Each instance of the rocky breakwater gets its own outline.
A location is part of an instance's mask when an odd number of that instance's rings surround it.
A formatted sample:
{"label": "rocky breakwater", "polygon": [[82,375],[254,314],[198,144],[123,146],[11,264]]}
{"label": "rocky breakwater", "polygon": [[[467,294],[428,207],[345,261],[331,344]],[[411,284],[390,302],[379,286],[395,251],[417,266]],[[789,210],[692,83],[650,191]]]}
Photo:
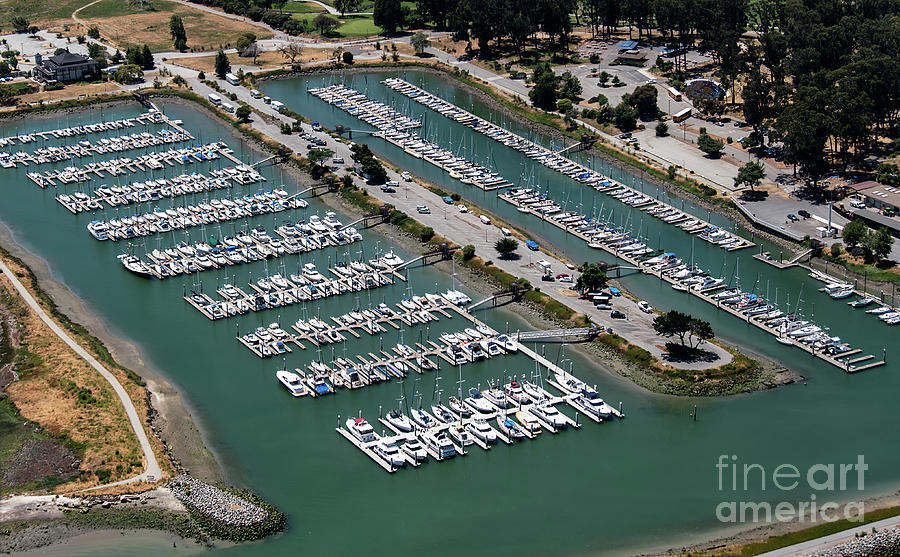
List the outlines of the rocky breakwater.
{"label": "rocky breakwater", "polygon": [[867,534],[834,547],[807,554],[808,557],[870,557],[891,556],[900,554],[900,528],[891,528],[873,533]]}
{"label": "rocky breakwater", "polygon": [[211,537],[236,541],[244,541],[258,539],[283,530],[285,522],[285,516],[274,507],[249,492],[218,488],[186,475],[180,475],[170,481],[167,486],[175,497],[183,504]]}

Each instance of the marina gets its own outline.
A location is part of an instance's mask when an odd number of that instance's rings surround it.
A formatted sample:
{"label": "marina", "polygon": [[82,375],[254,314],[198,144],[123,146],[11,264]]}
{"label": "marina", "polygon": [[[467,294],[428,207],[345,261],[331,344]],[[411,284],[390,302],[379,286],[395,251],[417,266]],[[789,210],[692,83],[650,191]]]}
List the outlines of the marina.
{"label": "marina", "polygon": [[[554,152],[537,144],[476,116],[434,95],[399,78],[390,78],[381,82],[386,86],[405,95],[450,119],[454,120],[493,140],[519,151],[529,158],[596,190],[607,194],[659,218],[667,223],[674,224],[684,221],[691,221],[693,232],[722,233],[716,242],[729,251],[751,247],[755,244],[694,217],[676,208],[613,180],[562,155],[562,151]],[[564,209],[538,191],[526,190],[534,197],[527,202],[519,196],[517,206],[525,208],[541,218]],[[501,193],[500,197],[508,202],[514,198]]]}
{"label": "marina", "polygon": [[[123,254],[118,257],[125,269],[139,276],[162,279],[263,260],[316,251],[331,247],[343,246],[362,241],[362,234],[353,227],[343,228],[339,221],[333,228],[317,231],[304,221],[295,223],[288,221],[275,229],[283,238],[272,238],[261,225],[220,239],[213,238],[191,244],[183,241],[164,249],[156,248],[147,253],[144,258],[133,254]],[[374,271],[368,265],[352,262],[350,267],[364,274]],[[312,223],[328,222],[335,217],[330,213],[323,222],[315,215],[311,217]],[[301,276],[299,267],[297,277]]]}
{"label": "marina", "polygon": [[[378,259],[370,261],[370,266],[358,261],[347,263],[339,261],[328,270],[339,278],[331,280],[317,270],[315,263],[307,263],[296,273],[285,276],[278,274],[265,276],[249,284],[249,292],[244,291],[232,284],[226,284],[215,290],[223,299],[217,300],[204,293],[202,289],[185,294],[184,300],[211,320],[223,319],[251,312],[258,312],[345,294],[365,291],[393,284],[395,279],[406,280],[394,267],[385,262],[385,258],[394,255],[390,253]],[[262,350],[258,355],[266,357]]]}
{"label": "marina", "polygon": [[485,191],[499,190],[512,186],[510,182],[492,170],[469,161],[463,157],[407,131],[422,124],[417,121],[417,126],[408,125],[410,118],[388,108],[389,112],[375,120],[363,118],[359,112],[349,111],[348,99],[357,99],[369,103],[382,104],[367,99],[357,91],[338,84],[323,88],[311,89],[309,93],[364,120],[380,130],[374,134],[397,146],[413,157],[425,160],[448,173],[450,177],[459,180],[463,183],[476,186]]}
{"label": "marina", "polygon": [[223,143],[217,142],[193,147],[175,148],[163,152],[141,155],[136,158],[119,158],[88,163],[80,167],[69,167],[41,172],[31,171],[27,173],[28,178],[42,189],[51,186],[57,187],[57,181],[61,184],[81,183],[89,181],[95,177],[102,179],[126,174],[165,169],[165,165],[173,166],[177,164],[182,166],[198,162],[217,160],[221,155],[241,163],[238,159],[233,159],[230,149]]}
{"label": "marina", "polygon": [[289,195],[284,189],[276,189],[231,199],[216,199],[194,205],[184,205],[167,209],[160,209],[112,219],[91,221],[87,226],[88,232],[98,241],[112,241],[127,240],[192,228],[239,220],[260,215],[273,214],[304,207],[308,204],[305,200]]}
{"label": "marina", "polygon": [[132,118],[93,123],[44,131],[35,131],[3,137],[0,137],[0,147],[30,144],[36,142],[38,138],[44,141],[55,139],[62,140],[62,139],[100,133],[111,132],[142,125],[148,125],[152,123],[163,123],[163,115],[158,112],[146,112]]}
{"label": "marina", "polygon": [[47,164],[62,162],[75,158],[94,157],[98,155],[103,155],[190,141],[194,139],[191,135],[183,131],[175,131],[163,129],[155,133],[143,132],[101,139],[95,143],[88,140],[82,140],[75,144],[43,147],[38,148],[31,152],[0,152],[0,165],[4,168],[13,168],[19,164],[23,166]]}
{"label": "marina", "polygon": [[[466,446],[467,456],[419,466],[417,474],[388,474],[367,455],[357,459],[346,438],[329,432],[360,415],[387,437],[397,435],[377,419],[395,408],[399,378],[380,386],[338,390],[338,395],[298,401],[274,376],[281,360],[255,358],[234,336],[277,319],[252,313],[224,322],[210,322],[182,300],[182,281],[141,281],[119,271],[115,258],[123,243],[97,242],[83,234],[85,217],[71,218],[62,206],[35,187],[9,187],[0,215],[27,249],[48,262],[53,275],[87,303],[116,335],[139,342],[142,359],[162,371],[190,402],[192,414],[200,420],[208,447],[225,461],[236,482],[244,483],[290,516],[293,524],[284,534],[228,550],[237,554],[282,555],[301,545],[312,554],[357,555],[374,547],[409,555],[426,547],[438,556],[460,554],[507,556],[571,554],[655,554],[670,546],[684,547],[726,532],[712,516],[723,495],[713,489],[716,456],[724,449],[771,471],[786,461],[804,469],[816,463],[853,462],[862,453],[870,466],[861,498],[894,492],[898,457],[895,446],[884,441],[884,424],[890,422],[900,374],[894,373],[896,356],[875,373],[834,373],[806,351],[773,342],[771,333],[693,296],[672,291],[671,284],[646,273],[622,273],[626,289],[657,307],[672,307],[710,321],[719,336],[750,354],[764,354],[803,376],[793,384],[738,396],[700,398],[656,395],[604,369],[603,359],[568,347],[558,356],[559,344],[522,343],[592,385],[607,401],[626,400],[630,419],[585,426],[585,414],[560,401],[556,406],[562,415],[579,414],[580,434],[542,432],[532,443],[527,438],[508,447],[501,439],[490,451]],[[864,312],[878,305],[857,309],[833,300],[798,267],[772,276],[779,296],[762,296],[786,309],[785,292],[793,300],[805,282],[803,309],[813,322],[826,323],[858,352],[851,360],[889,348],[896,331]],[[594,259],[584,241],[502,203],[488,205],[473,188],[471,197],[578,261]],[[501,364],[522,383],[533,361],[522,349],[497,361],[463,365],[468,387],[488,387],[487,376],[503,382]],[[205,137],[228,137],[230,127],[192,107],[161,101],[161,109]],[[531,330],[517,304],[473,312],[495,330]],[[452,286],[452,277],[438,268],[423,267],[412,276],[418,293],[460,288],[478,300],[471,285]],[[302,99],[317,75],[260,84],[272,98]],[[380,355],[378,335],[362,334],[330,346],[373,361],[369,353]],[[697,239],[696,264],[718,271],[727,256],[730,270],[736,262],[731,253]],[[360,307],[353,294],[323,299],[321,314],[341,316]],[[764,264],[742,257],[738,274],[748,290],[766,292],[766,281],[753,287]],[[327,344],[320,359],[307,341],[306,348],[286,355],[289,370],[319,359],[331,366]],[[671,234],[664,242],[687,261],[692,235]],[[510,532],[502,544],[474,544],[488,530]],[[461,186],[428,166],[428,179],[450,191]],[[839,408],[866,408],[831,420],[821,413],[829,402]],[[68,115],[52,127],[96,120],[97,112]],[[439,341],[438,328],[457,332],[456,317],[431,323],[432,338]],[[445,84],[441,95],[462,105],[470,94]],[[118,106],[108,112],[107,119],[131,118],[138,107]],[[249,217],[247,229],[264,224],[274,239],[273,216]],[[390,353],[401,332],[386,324],[384,346]],[[103,554],[118,555],[131,547],[132,539],[117,536],[116,546]],[[408,260],[416,256],[383,239],[380,247]],[[421,450],[397,440],[398,450],[432,458],[420,439]],[[348,124],[349,115],[336,109],[322,125]],[[29,182],[21,166],[5,175],[15,186]],[[504,153],[505,175],[518,175],[519,161]],[[364,516],[352,536],[346,536],[349,512]],[[543,529],[521,528],[523,517],[542,516]],[[413,167],[414,160],[385,145],[401,166]],[[401,299],[403,284],[383,288],[390,301]],[[270,183],[280,184],[278,168],[259,168]],[[409,373],[404,383],[430,382],[432,374]],[[366,254],[377,253],[375,234],[364,233]],[[751,486],[746,500],[764,500],[770,493]],[[295,315],[278,318],[286,330],[303,313],[298,305]],[[371,86],[368,94],[390,105],[383,88]],[[283,188],[291,195],[305,188],[288,177]],[[785,497],[807,501],[811,491],[803,487]],[[409,511],[427,492],[428,512]],[[12,135],[18,123],[0,122],[0,135]],[[440,77],[422,73],[427,86],[439,90]],[[324,251],[309,255],[327,275]],[[319,199],[309,199],[311,213],[329,210]],[[216,283],[212,276],[233,273],[225,269],[203,275],[208,286]],[[598,501],[616,507],[598,520]],[[487,118],[490,109],[476,96],[477,114]],[[445,360],[435,358],[442,375],[454,375]],[[305,105],[289,105],[300,114],[319,114]],[[361,74],[348,83],[362,92],[364,81]],[[587,495],[594,483],[604,492],[600,499]],[[665,475],[654,466],[665,452]],[[446,533],[434,544],[435,523]],[[309,316],[317,315],[317,303],[307,303]],[[548,528],[566,532],[565,536],[547,536]],[[541,372],[546,391],[557,391]],[[423,409],[434,417],[426,394]],[[403,521],[403,535],[396,535],[399,516]],[[390,75],[369,73],[370,82]],[[487,424],[502,434],[495,418]],[[638,485],[649,497],[634,495]]]}

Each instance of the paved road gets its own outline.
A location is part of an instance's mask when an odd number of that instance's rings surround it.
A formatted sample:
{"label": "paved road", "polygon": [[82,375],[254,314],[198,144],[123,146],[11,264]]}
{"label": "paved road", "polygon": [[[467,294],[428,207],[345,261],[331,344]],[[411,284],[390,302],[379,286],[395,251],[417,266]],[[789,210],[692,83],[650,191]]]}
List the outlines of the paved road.
{"label": "paved road", "polygon": [[140,418],[128,394],[114,375],[107,370],[101,363],[77,343],[60,327],[50,318],[15,275],[4,263],[0,260],[0,270],[6,275],[29,306],[54,333],[61,339],[77,354],[91,365],[112,387],[124,407],[130,424],[141,446],[146,464],[145,471],[137,476],[120,481],[93,488],[98,489],[142,481],[153,482],[161,478],[162,472],[144,429]]}
{"label": "paved road", "polygon": [[[469,213],[461,213],[456,206],[445,204],[439,196],[414,183],[404,182],[399,174],[388,168],[389,178],[401,183],[396,193],[384,193],[377,187],[366,186],[362,180],[354,175],[355,184],[366,189],[372,197],[395,207],[435,230],[439,234],[460,245],[473,244],[476,248],[476,253],[505,271],[529,281],[553,298],[590,317],[593,322],[611,329],[660,358],[664,355],[659,347],[664,341],[652,331],[652,316],[639,311],[636,302],[624,297],[615,298],[613,306],[627,315],[626,320],[612,319],[609,311],[600,311],[588,301],[577,298],[567,283],[543,282],[537,261],[543,259],[550,263],[553,274],[569,273],[566,262],[542,252],[525,251],[519,260],[501,260],[493,245],[503,235],[497,225],[484,225],[478,217],[480,213],[474,206]],[[294,134],[286,136],[280,133],[280,124],[268,124],[254,114],[252,124],[255,129],[284,144],[298,154],[305,154],[307,142]],[[218,81],[227,94],[233,92],[255,109],[284,122],[289,121],[261,100],[250,97],[248,89]],[[731,362],[731,354],[715,345],[706,346],[719,357],[715,362],[700,362],[683,365],[684,369],[705,369]],[[171,70],[182,74],[198,94],[206,95],[215,91],[196,79],[195,74],[174,65]],[[315,134],[326,139],[327,147],[351,164],[351,153],[348,145],[321,134]],[[417,214],[416,206],[427,205],[431,210],[431,214]],[[314,133],[309,125],[303,124],[304,131]],[[664,311],[672,308],[659,308]]]}

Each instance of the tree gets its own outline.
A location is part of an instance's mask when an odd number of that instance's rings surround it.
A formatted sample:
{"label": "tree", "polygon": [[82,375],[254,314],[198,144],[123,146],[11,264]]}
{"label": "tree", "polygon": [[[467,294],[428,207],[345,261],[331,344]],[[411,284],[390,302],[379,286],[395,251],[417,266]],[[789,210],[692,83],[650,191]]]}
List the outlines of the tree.
{"label": "tree", "polygon": [[655,132],[657,136],[662,137],[667,136],[669,128],[668,123],[660,121],[655,127]]}
{"label": "tree", "polygon": [[297,59],[302,57],[303,50],[301,45],[299,43],[291,42],[279,48],[279,51],[282,55],[283,59],[287,60],[292,65],[296,63]]}
{"label": "tree", "polygon": [[242,33],[237,39],[235,43],[235,47],[237,51],[243,55],[243,52],[247,50],[250,46],[254,44],[257,38],[255,34],[247,32],[248,33]]}
{"label": "tree", "polygon": [[843,227],[842,238],[845,245],[849,248],[853,248],[865,242],[869,234],[866,224],[860,219],[855,219]]}
{"label": "tree", "polygon": [[117,49],[113,55],[112,56],[110,60],[113,64],[117,64],[121,62],[123,58],[121,51]]}
{"label": "tree", "polygon": [[342,54],[342,61],[346,64],[352,64],[354,59],[354,57],[352,53],[348,51],[344,51]]}
{"label": "tree", "polygon": [[562,98],[557,101],[556,106],[556,110],[561,113],[565,114],[569,112],[569,111],[573,109],[573,104],[571,100],[567,98]]}
{"label": "tree", "polygon": [[558,96],[557,89],[559,78],[555,75],[550,66],[546,61],[535,66],[532,75],[532,79],[534,85],[529,93],[529,98],[535,106],[544,110],[551,111],[555,109]]}
{"label": "tree", "polygon": [[100,34],[99,30],[97,26],[91,26],[88,31],[87,33],[88,37],[93,38],[91,39],[97,40],[100,38]]}
{"label": "tree", "polygon": [[175,48],[181,52],[183,52],[187,49],[186,34],[182,19],[179,15],[173,14],[170,19],[170,32]]}
{"label": "tree", "polygon": [[760,163],[754,162],[749,162],[740,168],[737,175],[734,179],[734,186],[737,188],[744,186],[749,187],[753,191],[755,187],[759,186],[765,176],[764,168]]}
{"label": "tree", "polygon": [[657,118],[659,112],[657,104],[658,91],[654,85],[647,84],[636,87],[632,94],[628,96],[628,104],[635,108],[639,117],[644,120],[651,120]]}
{"label": "tree", "polygon": [[579,80],[571,72],[567,71],[559,77],[560,87],[559,96],[574,101],[581,95],[583,89]]}
{"label": "tree", "polygon": [[394,35],[404,22],[404,14],[400,0],[375,0],[374,7],[373,20],[374,24],[382,28],[387,35]]}
{"label": "tree", "polygon": [[714,333],[709,323],[676,310],[671,310],[654,318],[653,325],[654,330],[658,335],[670,338],[677,335],[682,346],[688,346],[695,349],[703,342],[714,338]]}
{"label": "tree", "polygon": [[202,71],[200,71],[197,76],[198,80],[203,81],[206,79],[205,73]]}
{"label": "tree", "polygon": [[612,110],[612,120],[616,127],[623,131],[630,131],[635,129],[637,124],[637,112],[629,103],[624,100]]}
{"label": "tree", "polygon": [[226,74],[228,74],[231,70],[231,66],[229,61],[227,57],[223,51],[219,50],[216,55],[215,62],[215,72],[216,76],[220,79],[225,79]]}
{"label": "tree", "polygon": [[517,250],[519,243],[514,239],[510,237],[505,237],[498,240],[495,244],[495,249],[500,255],[501,259],[507,259]]}
{"label": "tree", "polygon": [[598,264],[589,263],[583,266],[581,274],[576,281],[575,285],[576,289],[584,293],[597,291],[603,288],[607,283],[607,278],[606,274]]}
{"label": "tree", "polygon": [[24,91],[16,88],[9,84],[0,84],[0,106],[11,106],[17,104],[17,100],[16,96]]}
{"label": "tree", "polygon": [[249,122],[252,111],[248,105],[241,105],[235,110],[235,115],[240,122]]}
{"label": "tree", "polygon": [[343,16],[348,12],[352,12],[357,10],[361,4],[361,0],[334,0],[334,6],[341,14]]}
{"label": "tree", "polygon": [[887,227],[880,227],[875,233],[870,234],[866,242],[866,246],[870,252],[874,255],[875,259],[879,261],[887,258],[891,254],[894,239]]}
{"label": "tree", "polygon": [[128,84],[134,82],[143,76],[143,72],[140,66],[133,64],[125,64],[116,69],[113,78],[117,83]]}
{"label": "tree", "polygon": [[144,69],[152,69],[155,65],[154,59],[151,51],[148,45],[144,43],[141,53],[141,67]]}
{"label": "tree", "polygon": [[8,62],[4,61],[0,61],[0,76],[7,76],[9,75],[11,71]]}
{"label": "tree", "polygon": [[11,24],[16,33],[24,33],[28,30],[30,25],[27,19],[23,17],[19,16],[14,16],[10,21]]}
{"label": "tree", "polygon": [[723,148],[724,148],[724,143],[711,137],[711,136],[704,132],[699,135],[697,144],[699,149],[706,153],[710,158],[714,158],[720,156]]}
{"label": "tree", "polygon": [[410,44],[412,45],[415,50],[416,54],[420,56],[424,54],[425,50],[430,44],[427,34],[422,32],[418,32],[412,36],[410,40]]}
{"label": "tree", "polygon": [[320,34],[325,35],[329,34],[332,30],[338,26],[339,22],[334,18],[322,13],[315,17],[312,22],[313,26],[318,30]]}
{"label": "tree", "polygon": [[469,244],[462,248],[462,257],[464,261],[471,260],[475,255],[475,245]]}

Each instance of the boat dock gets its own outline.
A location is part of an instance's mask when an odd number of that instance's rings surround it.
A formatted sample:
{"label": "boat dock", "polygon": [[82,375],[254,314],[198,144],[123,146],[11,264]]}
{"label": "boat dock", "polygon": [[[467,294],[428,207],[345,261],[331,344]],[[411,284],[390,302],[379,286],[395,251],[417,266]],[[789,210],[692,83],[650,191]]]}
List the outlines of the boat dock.
{"label": "boat dock", "polygon": [[[228,236],[211,245],[204,240],[191,245],[183,242],[165,249],[155,249],[147,253],[145,259],[138,257],[123,262],[126,269],[145,276],[149,273],[160,280],[186,274],[190,274],[273,258],[311,252],[327,248],[348,245],[362,240],[362,235],[353,228],[339,228],[328,233],[316,233],[300,237],[284,234],[284,239],[274,239],[259,225],[248,232],[244,231],[236,236]],[[354,266],[362,274],[373,273],[374,269],[363,263],[354,262]],[[289,226],[293,230],[294,225],[289,223],[278,227],[279,232]]]}
{"label": "boat dock", "polygon": [[193,163],[215,160],[228,153],[230,160],[234,160],[227,145],[221,142],[217,142],[204,145],[172,149],[162,152],[142,155],[135,158],[118,158],[88,163],[79,168],[72,166],[62,169],[41,172],[33,171],[27,173],[28,178],[40,187],[57,186],[57,182],[64,184],[87,182],[95,177],[102,179],[126,174],[164,169],[167,165],[172,167],[177,164],[182,166]]}
{"label": "boat dock", "polygon": [[[629,188],[611,184],[595,186],[598,191],[605,192],[651,216],[677,227],[689,234],[694,234],[705,241],[729,251],[735,251],[754,245],[752,242],[689,215],[651,197],[637,192]],[[514,189],[498,194],[498,198],[515,206],[519,212],[529,213],[552,224],[592,245],[596,241],[595,236],[614,230],[611,224],[601,222],[595,218],[572,211],[564,211],[558,204],[536,191],[528,189]]]}
{"label": "boat dock", "polygon": [[45,141],[56,139],[62,139],[100,133],[115,131],[133,127],[137,125],[145,125],[163,123],[162,113],[154,112],[147,112],[135,117],[112,121],[93,123],[76,126],[4,137],[0,137],[0,147],[23,145],[35,142],[39,138]]}
{"label": "boat dock", "polygon": [[93,157],[134,150],[186,142],[195,139],[192,135],[186,132],[177,132],[164,129],[154,133],[145,131],[133,134],[101,139],[95,143],[88,140],[81,140],[77,144],[40,147],[31,152],[0,152],[0,160],[5,168],[13,168],[20,164],[24,166],[58,163],[77,158]]}
{"label": "boat dock", "polygon": [[306,201],[289,195],[285,190],[277,188],[270,191],[246,195],[242,197],[230,199],[214,199],[206,203],[162,209],[108,220],[93,221],[87,225],[88,231],[98,240],[126,240],[195,227],[213,225],[265,214],[272,214],[308,206]]}
{"label": "boat dock", "polygon": [[[704,225],[704,229],[708,229],[712,226],[663,202],[656,200],[623,184],[614,181],[593,170],[562,156],[562,151],[554,152],[470,113],[434,95],[399,78],[389,78],[382,81],[384,85],[447,117],[467,126],[480,133],[511,148],[518,150],[530,158],[552,169],[586,185],[607,193],[617,192],[619,197],[633,206],[642,207],[646,211],[658,211],[662,220],[673,224],[686,220],[693,220]],[[744,239],[726,247],[730,251],[751,247],[756,244]],[[549,209],[533,213],[542,218],[549,213]],[[561,210],[556,206],[555,211]]]}
{"label": "boat dock", "polygon": [[[421,126],[421,122],[399,113],[377,101],[372,100],[355,90],[338,84],[326,87],[308,90],[308,93],[365,121],[378,129],[374,136],[380,137],[402,149],[413,157],[423,159],[448,173],[453,178],[488,191],[502,189],[512,186],[512,183],[486,167],[471,162],[432,142],[423,139],[409,132],[410,129]],[[375,107],[375,114],[363,107]]]}

